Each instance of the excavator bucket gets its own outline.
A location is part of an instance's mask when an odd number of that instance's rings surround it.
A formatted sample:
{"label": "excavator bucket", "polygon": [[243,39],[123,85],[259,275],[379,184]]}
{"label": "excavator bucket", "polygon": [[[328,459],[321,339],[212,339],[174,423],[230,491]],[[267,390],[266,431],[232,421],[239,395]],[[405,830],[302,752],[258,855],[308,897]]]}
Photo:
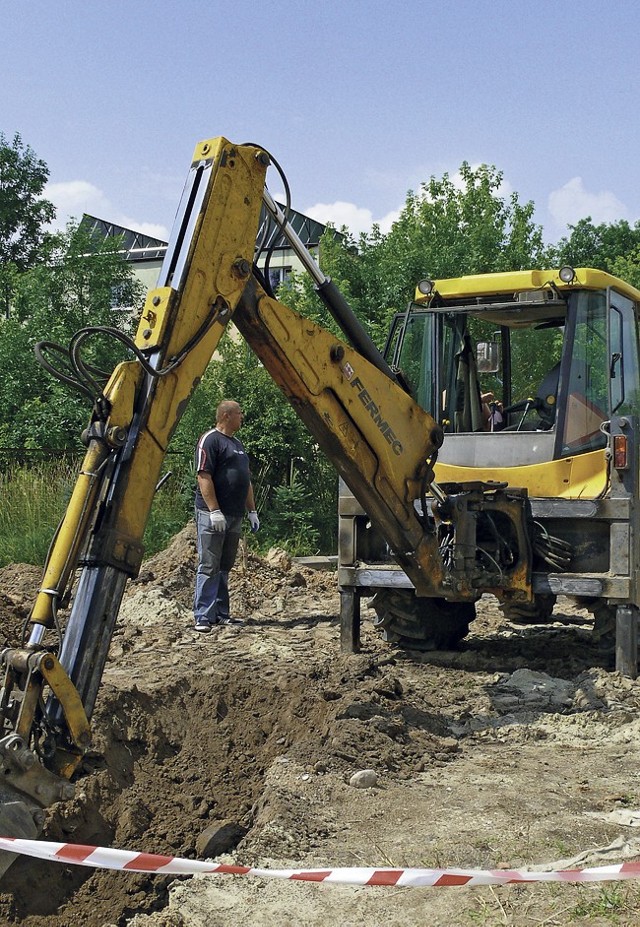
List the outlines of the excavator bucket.
{"label": "excavator bucket", "polygon": [[[45,815],[44,811],[38,806],[4,785],[0,790],[0,836],[27,839],[37,839],[41,833]],[[0,851],[0,879],[15,860],[17,855],[6,851]]]}

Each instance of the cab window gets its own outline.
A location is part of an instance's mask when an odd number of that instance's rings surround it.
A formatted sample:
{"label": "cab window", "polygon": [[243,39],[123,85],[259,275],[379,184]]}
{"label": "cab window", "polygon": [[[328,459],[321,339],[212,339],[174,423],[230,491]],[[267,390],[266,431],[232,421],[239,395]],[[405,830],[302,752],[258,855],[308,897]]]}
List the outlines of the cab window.
{"label": "cab window", "polygon": [[566,398],[562,444],[562,452],[565,456],[581,451],[604,447],[607,439],[600,429],[601,423],[609,418],[609,357],[607,333],[607,308],[606,293],[601,291],[593,292],[584,291],[576,295],[577,303],[569,376],[565,392]]}

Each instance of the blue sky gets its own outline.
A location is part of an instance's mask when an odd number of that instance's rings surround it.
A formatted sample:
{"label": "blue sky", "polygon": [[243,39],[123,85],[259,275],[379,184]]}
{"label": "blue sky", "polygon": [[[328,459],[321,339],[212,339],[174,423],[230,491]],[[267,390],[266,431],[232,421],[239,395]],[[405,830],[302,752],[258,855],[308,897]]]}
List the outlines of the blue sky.
{"label": "blue sky", "polygon": [[[168,236],[195,143],[220,134],[235,142],[254,141],[271,151],[286,171],[297,210],[359,231],[377,220],[385,228],[403,204],[406,193],[433,175],[455,174],[462,161],[493,164],[504,173],[504,190],[536,203],[536,218],[550,243],[582,216],[605,222],[640,219],[638,112],[640,5],[634,0],[357,0],[146,0],[1,0],[0,129],[9,140],[17,132],[50,167],[49,197],[57,205],[61,222],[85,212],[162,237]],[[280,192],[277,179],[269,177],[273,194]]]}

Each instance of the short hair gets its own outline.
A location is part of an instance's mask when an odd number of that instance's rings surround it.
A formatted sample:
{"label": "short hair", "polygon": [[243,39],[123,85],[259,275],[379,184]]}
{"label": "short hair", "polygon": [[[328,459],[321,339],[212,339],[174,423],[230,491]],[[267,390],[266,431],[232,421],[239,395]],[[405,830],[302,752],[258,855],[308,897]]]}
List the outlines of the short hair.
{"label": "short hair", "polygon": [[224,400],[219,403],[216,412],[216,423],[220,422],[225,415],[235,410],[240,404],[234,400]]}

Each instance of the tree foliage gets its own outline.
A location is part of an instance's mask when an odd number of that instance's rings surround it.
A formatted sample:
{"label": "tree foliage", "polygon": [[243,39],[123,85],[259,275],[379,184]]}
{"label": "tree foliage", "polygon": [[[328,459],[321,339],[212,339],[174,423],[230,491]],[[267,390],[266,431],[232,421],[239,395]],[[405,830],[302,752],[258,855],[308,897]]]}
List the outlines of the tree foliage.
{"label": "tree foliage", "polygon": [[640,243],[627,252],[614,258],[610,264],[610,272],[640,290]]}
{"label": "tree foliage", "polygon": [[[0,365],[4,373],[0,378],[0,448],[34,448],[62,450],[79,446],[80,434],[89,417],[91,405],[87,397],[55,379],[37,363],[33,348],[39,341],[53,342],[66,349],[73,334],[89,325],[114,326],[113,292],[115,288],[134,309],[141,304],[141,286],[134,279],[130,268],[117,252],[118,240],[96,241],[81,227],[70,226],[68,230],[50,239],[48,260],[16,276],[10,317],[0,321]],[[99,336],[87,341],[82,359],[108,375],[124,354],[124,347],[119,343]],[[125,327],[132,325],[128,315]],[[55,366],[57,354],[50,357]]]}
{"label": "tree foliage", "polygon": [[464,161],[455,182],[446,172],[441,178],[431,177],[427,183],[423,183],[418,193],[410,191],[400,215],[387,236],[380,242],[380,274],[384,281],[383,301],[388,310],[401,311],[412,296],[417,282],[426,277],[431,279],[539,266],[543,252],[542,229],[533,222],[534,203],[521,204],[517,193],[502,195],[503,174],[492,166],[484,165],[474,168]]}
{"label": "tree foliage", "polygon": [[42,195],[49,173],[46,163],[37,157],[30,147],[24,145],[19,134],[15,135],[10,145],[4,135],[0,132],[0,281],[4,312],[7,316],[16,272],[22,272],[44,256],[47,239],[46,226],[55,218],[55,209],[52,203],[45,199]]}
{"label": "tree foliage", "polygon": [[614,273],[614,264],[621,258],[629,258],[640,249],[640,221],[631,226],[625,219],[609,224],[602,223],[595,225],[590,217],[585,217],[569,228],[569,235],[562,237],[558,243],[548,249],[547,259],[553,267],[568,264],[575,267],[592,267]]}

